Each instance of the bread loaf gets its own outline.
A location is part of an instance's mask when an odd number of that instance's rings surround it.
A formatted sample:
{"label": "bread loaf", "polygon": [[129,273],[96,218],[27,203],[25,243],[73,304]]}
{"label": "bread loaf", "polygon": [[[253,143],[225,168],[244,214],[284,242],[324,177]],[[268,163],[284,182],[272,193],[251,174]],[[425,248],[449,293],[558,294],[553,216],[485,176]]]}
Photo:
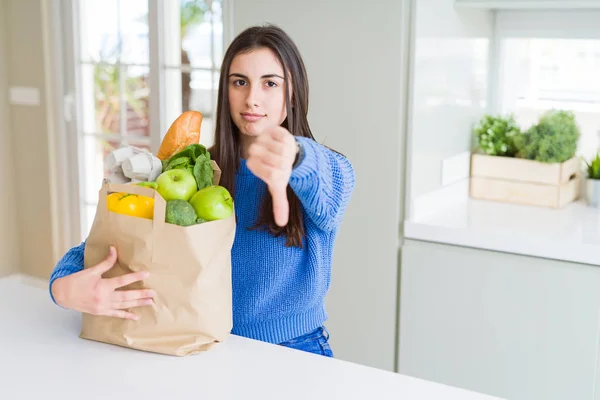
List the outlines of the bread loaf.
{"label": "bread loaf", "polygon": [[164,160],[168,159],[178,152],[182,150],[189,145],[195,143],[199,143],[200,139],[200,129],[203,117],[201,113],[197,111],[186,111],[179,116],[171,125],[163,139],[157,153],[157,158]]}

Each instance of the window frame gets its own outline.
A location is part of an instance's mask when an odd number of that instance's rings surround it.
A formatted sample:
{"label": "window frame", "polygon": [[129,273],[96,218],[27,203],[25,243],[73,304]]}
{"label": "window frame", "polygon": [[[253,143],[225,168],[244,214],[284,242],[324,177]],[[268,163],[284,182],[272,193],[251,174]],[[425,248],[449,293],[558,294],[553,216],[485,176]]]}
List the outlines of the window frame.
{"label": "window frame", "polygon": [[496,10],[494,14],[494,31],[490,49],[489,112],[496,114],[501,112],[502,93],[501,89],[504,85],[502,62],[506,56],[503,51],[502,41],[505,39],[529,37],[536,38],[575,39],[600,39],[600,26],[597,22],[600,18],[600,10]]}
{"label": "window frame", "polygon": [[[62,43],[62,54],[54,54],[53,59],[62,58],[61,67],[54,75],[64,77],[53,81],[55,99],[62,99],[62,103],[54,107],[52,111],[58,127],[55,140],[62,145],[59,147],[61,167],[55,170],[55,179],[64,182],[61,186],[67,190],[55,191],[56,203],[65,205],[63,213],[55,222],[61,226],[54,228],[61,237],[56,239],[58,243],[72,245],[85,239],[84,231],[87,227],[86,218],[86,205],[93,205],[86,202],[84,179],[86,173],[83,146],[84,133],[82,127],[82,105],[81,70],[79,22],[79,0],[61,0],[60,12],[48,13],[55,27],[53,34],[55,41]],[[166,121],[166,104],[165,75],[167,70],[165,60],[165,39],[164,35],[165,17],[163,10],[165,0],[148,0],[149,84],[148,112],[153,116],[149,120],[149,132],[148,143],[152,152],[156,153],[171,121]],[[222,6],[223,44],[224,50],[233,38],[232,22],[233,18],[232,0],[221,0]],[[210,71],[217,72],[213,61]],[[192,68],[197,71],[202,68]],[[213,91],[219,89],[214,86]]]}

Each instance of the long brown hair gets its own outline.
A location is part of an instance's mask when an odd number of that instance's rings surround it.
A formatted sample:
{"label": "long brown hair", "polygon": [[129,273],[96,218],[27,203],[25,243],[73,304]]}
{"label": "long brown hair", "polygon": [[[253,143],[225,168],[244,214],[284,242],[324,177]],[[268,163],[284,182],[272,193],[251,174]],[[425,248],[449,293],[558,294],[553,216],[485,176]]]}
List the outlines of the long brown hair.
{"label": "long brown hair", "polygon": [[[309,89],[305,65],[295,44],[283,30],[274,25],[248,27],[234,39],[226,51],[222,64],[218,90],[217,115],[214,146],[210,150],[211,156],[218,164],[222,171],[220,184],[229,190],[235,200],[235,174],[239,167],[241,155],[240,132],[231,119],[228,95],[228,77],[232,61],[236,55],[267,47],[275,54],[283,68],[285,76],[286,102],[287,116],[282,125],[294,135],[314,139],[309,126],[307,117],[308,109]],[[302,247],[302,241],[305,233],[300,201],[288,184],[287,193],[290,211],[288,224],[280,228],[274,221],[272,197],[267,189],[258,218],[252,229],[266,230],[276,237],[286,235],[286,246]],[[290,99],[290,79],[293,95]]]}

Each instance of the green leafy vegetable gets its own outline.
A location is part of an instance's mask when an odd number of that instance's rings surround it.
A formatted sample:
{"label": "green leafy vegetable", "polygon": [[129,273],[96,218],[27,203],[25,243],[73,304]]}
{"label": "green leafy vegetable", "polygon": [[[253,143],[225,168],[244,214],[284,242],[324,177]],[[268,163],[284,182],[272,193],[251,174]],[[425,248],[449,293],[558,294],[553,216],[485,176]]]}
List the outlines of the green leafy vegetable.
{"label": "green leafy vegetable", "polygon": [[206,148],[200,144],[191,144],[168,159],[163,161],[163,172],[173,169],[186,169],[191,172],[194,176],[199,190],[205,187],[212,185],[214,172],[212,168],[210,154]]}
{"label": "green leafy vegetable", "polygon": [[166,167],[163,168],[163,172],[166,171],[173,169],[184,169],[188,168],[188,167],[192,161],[189,157],[185,156],[181,156],[177,158],[171,158],[169,162],[167,163]]}
{"label": "green leafy vegetable", "polygon": [[193,174],[196,180],[198,186],[198,190],[202,189],[208,186],[212,185],[214,172],[210,162],[210,158],[207,154],[203,154],[198,157],[193,170]]}

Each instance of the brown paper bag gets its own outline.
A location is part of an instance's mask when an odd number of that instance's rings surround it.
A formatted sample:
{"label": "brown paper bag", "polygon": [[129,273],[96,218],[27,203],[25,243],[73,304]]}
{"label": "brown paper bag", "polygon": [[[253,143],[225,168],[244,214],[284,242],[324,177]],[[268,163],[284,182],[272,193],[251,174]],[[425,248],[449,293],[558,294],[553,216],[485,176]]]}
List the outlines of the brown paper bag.
{"label": "brown paper bag", "polygon": [[[100,189],[97,211],[85,248],[84,267],[89,268],[105,259],[110,245],[116,246],[118,258],[115,264],[103,277],[108,278],[138,271],[149,271],[151,276],[147,280],[126,286],[118,290],[150,288],[157,292],[154,305],[137,307],[130,309],[141,317],[137,322],[120,318],[83,314],[81,338],[152,352],[181,356],[208,350],[226,339],[232,327],[231,250],[236,229],[235,214],[226,219],[184,227],[164,222],[166,201],[154,189],[128,184],[116,184],[104,183]],[[110,192],[126,192],[154,198],[154,220],[108,212],[106,198]],[[221,172],[213,161],[214,184],[218,184]]]}

